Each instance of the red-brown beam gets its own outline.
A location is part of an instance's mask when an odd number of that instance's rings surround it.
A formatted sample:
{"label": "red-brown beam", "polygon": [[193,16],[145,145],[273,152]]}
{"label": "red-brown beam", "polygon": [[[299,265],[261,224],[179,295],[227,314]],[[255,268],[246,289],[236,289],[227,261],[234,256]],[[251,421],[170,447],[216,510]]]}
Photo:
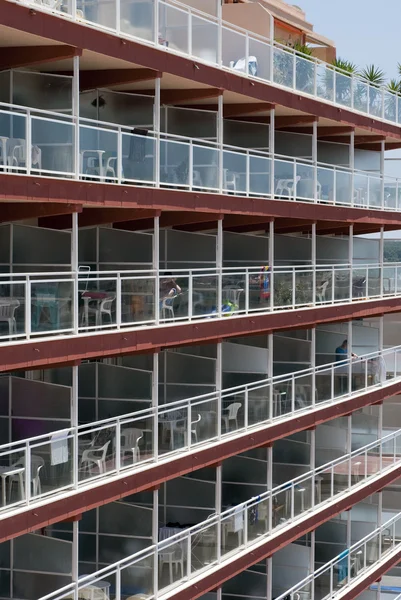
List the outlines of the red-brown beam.
{"label": "red-brown beam", "polygon": [[313,115],[293,115],[291,116],[276,116],[275,121],[275,129],[279,129],[291,126],[305,124],[313,123],[318,120],[318,117]]}
{"label": "red-brown beam", "polygon": [[[155,464],[114,481],[109,481],[100,486],[75,493],[61,499],[57,499],[42,506],[30,507],[24,512],[7,517],[0,518],[0,542],[68,518],[110,502],[150,489],[184,474],[213,465],[236,455],[268,444],[307,429],[314,428],[320,424],[346,415],[401,393],[401,382],[382,389],[377,390],[333,404],[318,407],[315,411],[290,416],[284,421],[262,427],[251,432],[241,433],[234,439],[219,441],[211,447],[201,448],[181,456],[167,463]],[[381,479],[378,490],[401,477],[401,462],[400,467],[390,478],[388,474]],[[361,500],[372,493],[368,484],[365,492],[358,496]]]}
{"label": "red-brown beam", "polygon": [[82,205],[70,203],[63,204],[59,203],[39,203],[17,202],[10,203],[4,202],[0,202],[0,222],[10,222],[43,217],[48,218],[52,216],[60,215],[69,217],[71,221],[71,213],[82,211]]}
{"label": "red-brown beam", "polygon": [[[214,222],[215,224],[222,217],[217,214],[207,214],[199,212],[197,213],[186,213],[175,211],[171,211],[169,212],[163,212],[160,217],[159,222],[159,226],[163,228],[181,226],[189,224],[198,224]],[[138,222],[126,221],[128,222],[119,223],[118,227],[119,229],[134,230],[138,230]],[[140,221],[141,229],[153,229],[153,221],[149,220]]]}
{"label": "red-brown beam", "polygon": [[61,45],[53,46],[32,46],[10,47],[2,47],[0,57],[0,70],[37,65],[71,58],[82,55],[82,50],[73,46]]}
{"label": "red-brown beam", "polygon": [[223,114],[224,118],[238,117],[242,115],[247,115],[269,111],[273,109],[274,105],[267,103],[244,103],[242,104],[239,103],[235,104],[225,104],[223,110]]}
{"label": "red-brown beam", "polygon": [[[79,227],[85,227],[97,225],[102,225],[112,223],[117,223],[128,219],[131,221],[142,219],[152,219],[157,215],[157,211],[136,209],[114,208],[85,208],[82,213],[78,216],[78,223]],[[47,217],[39,220],[39,226],[48,227],[54,229],[66,229],[71,228],[71,215],[63,215],[61,216]]]}

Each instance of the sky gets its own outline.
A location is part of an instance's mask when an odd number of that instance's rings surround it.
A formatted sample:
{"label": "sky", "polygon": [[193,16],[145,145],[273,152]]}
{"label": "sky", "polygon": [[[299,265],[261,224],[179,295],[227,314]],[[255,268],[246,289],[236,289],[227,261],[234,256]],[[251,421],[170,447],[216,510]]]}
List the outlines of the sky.
{"label": "sky", "polygon": [[397,62],[401,62],[401,51],[397,52],[401,17],[401,0],[336,0],[286,0],[291,4],[295,4],[305,11],[307,20],[313,24],[315,31],[333,40],[337,48],[337,56],[355,63],[362,68],[369,64],[374,64],[384,70],[388,78],[398,78]]}

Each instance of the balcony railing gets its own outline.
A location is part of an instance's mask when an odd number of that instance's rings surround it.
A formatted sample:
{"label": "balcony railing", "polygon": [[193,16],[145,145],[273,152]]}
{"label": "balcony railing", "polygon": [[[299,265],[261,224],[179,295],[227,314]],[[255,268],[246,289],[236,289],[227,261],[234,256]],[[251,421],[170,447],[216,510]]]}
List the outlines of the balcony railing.
{"label": "balcony railing", "polygon": [[[337,403],[364,392],[393,384],[401,379],[401,346],[369,354],[353,360],[347,359],[294,373],[290,375],[272,377],[249,384],[165,404],[113,418],[56,431],[37,437],[0,446],[0,463],[2,477],[12,477],[19,484],[12,495],[6,497],[4,485],[0,518],[13,509],[19,509],[57,497],[61,494],[91,486],[93,482],[106,483],[117,476],[124,475],[208,444],[263,427],[289,417]],[[62,477],[49,477],[53,470],[40,468],[52,462],[53,452],[61,448],[65,459]],[[370,468],[367,457],[364,463],[359,463],[358,476],[368,476]],[[393,438],[389,437],[383,442],[386,453],[398,453],[398,436],[394,448],[388,446]],[[37,477],[34,487],[24,485],[25,480],[32,481]],[[335,482],[336,471],[331,474]],[[338,485],[334,483],[333,494]]]}
{"label": "balcony railing", "polygon": [[401,120],[401,96],[385,88],[373,85],[357,75],[348,73],[313,57],[305,55],[269,39],[172,0],[143,1],[136,11],[132,11],[120,0],[115,0],[111,3],[104,0],[98,0],[89,4],[79,0],[23,0],[26,4],[35,8],[115,33],[119,36],[155,46],[164,51],[191,57],[196,60],[228,70],[238,75],[266,82],[349,109],[392,123],[399,124]]}
{"label": "balcony railing", "polygon": [[[297,267],[276,266],[266,272],[258,267],[211,269],[178,269],[173,272],[139,271],[66,272],[13,274],[0,276],[0,303],[3,325],[0,342],[16,341],[58,334],[65,336],[116,330],[145,326],[174,325],[200,320],[269,313],[278,310],[318,307],[398,296],[401,292],[401,264],[389,263],[383,266],[377,264],[352,266],[344,265],[305,266]],[[170,292],[165,289],[172,280]],[[179,286],[179,294],[175,285]]]}
{"label": "balcony railing", "polygon": [[282,600],[289,595],[292,600],[299,598],[335,598],[337,594],[344,594],[347,585],[352,585],[357,578],[362,580],[366,578],[378,568],[380,563],[392,554],[401,550],[401,540],[399,536],[399,526],[401,518],[401,513],[399,513],[358,542],[321,567],[301,582],[277,598],[277,600]]}
{"label": "balcony railing", "polygon": [[[223,564],[233,559],[236,555],[250,550],[254,544],[258,544],[288,525],[295,524],[307,514],[317,509],[324,503],[325,507],[363,483],[389,471],[399,464],[401,453],[401,430],[334,460],[318,468],[278,486],[271,490],[218,514],[209,515],[208,519],[122,560],[56,592],[44,597],[48,600],[67,598],[74,599],[80,598],[80,590],[93,588],[97,582],[106,580],[111,583],[116,598],[128,597],[132,592],[129,581],[141,581],[140,593],[143,598],[160,596],[196,577],[212,566]],[[350,566],[347,572],[351,574],[355,556],[360,559],[360,569],[365,568],[380,557],[380,540],[386,545],[382,554],[391,550],[395,543],[395,526],[401,515],[390,521],[350,549],[344,557]],[[339,556],[306,580],[281,596],[281,600],[288,594],[300,590],[309,590],[318,574],[324,573],[331,586],[327,591],[335,592],[334,578],[335,568],[339,563]],[[158,566],[170,553],[174,554],[175,561],[182,564],[182,570],[176,568],[167,582]],[[325,598],[325,594],[307,597]],[[372,551],[379,554],[372,560]]]}
{"label": "balcony railing", "polygon": [[274,198],[382,210],[401,211],[401,185],[398,179],[308,160],[230,146],[221,146],[213,142],[200,139],[190,139],[168,134],[150,132],[146,135],[140,135],[125,127],[86,119],[76,119],[71,116],[0,103],[0,173],[6,173],[50,176],[118,184],[137,185],[265,198]]}

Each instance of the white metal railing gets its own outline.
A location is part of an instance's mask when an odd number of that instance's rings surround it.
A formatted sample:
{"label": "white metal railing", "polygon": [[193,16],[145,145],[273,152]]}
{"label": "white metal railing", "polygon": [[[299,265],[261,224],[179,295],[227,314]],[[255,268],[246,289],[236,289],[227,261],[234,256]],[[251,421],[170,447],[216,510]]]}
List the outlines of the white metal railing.
{"label": "white metal railing", "polygon": [[174,0],[158,0],[143,2],[136,12],[137,16],[120,0],[115,0],[112,6],[103,0],[88,4],[79,0],[68,2],[61,0],[24,0],[25,4],[87,25],[115,33],[120,36],[155,46],[165,51],[190,57],[207,64],[211,64],[249,78],[268,82],[326,102],[372,116],[378,119],[398,124],[401,120],[400,95],[385,88],[373,85],[358,75],[349,73],[310,56],[305,55],[277,42],[195,9]]}
{"label": "white metal railing", "polygon": [[[153,545],[93,574],[83,577],[79,581],[45,597],[46,599],[79,598],[79,590],[92,589],[98,581],[106,580],[111,583],[117,598],[129,596],[133,591],[126,582],[130,579],[125,569],[148,568],[148,576],[141,577],[141,589],[135,591],[145,596],[158,597],[197,576],[206,569],[233,559],[235,555],[251,549],[256,544],[290,524],[295,524],[314,510],[335,500],[368,480],[394,468],[399,462],[401,454],[401,430],[334,460],[318,468],[275,487],[271,490],[218,514],[212,514],[204,521]],[[367,552],[368,545],[386,530],[386,539],[394,540],[393,527],[400,515],[338,557],[316,573],[330,571],[332,583],[335,565],[339,564],[340,560],[351,561],[348,573],[352,573],[353,557],[359,557],[362,548],[360,568],[365,568],[372,563]],[[172,573],[172,579],[166,580],[161,571],[154,580],[151,573],[160,563],[167,562],[169,553],[174,553],[174,558],[182,564],[182,570],[178,569]],[[288,594],[305,588],[304,581],[281,596],[280,600]],[[314,581],[314,574],[307,579],[308,585]],[[154,585],[155,579],[159,585]]]}
{"label": "white metal railing", "polygon": [[142,270],[130,271],[91,271],[83,273],[60,272],[44,273],[16,273],[0,275],[0,304],[3,316],[7,316],[0,334],[0,342],[9,342],[58,334],[71,335],[144,326],[174,325],[197,320],[266,313],[277,310],[295,309],[346,303],[363,300],[398,296],[401,292],[401,265],[396,263],[360,265],[276,266],[265,271],[261,267],[184,269],[169,271]]}
{"label": "white metal railing", "polygon": [[[279,420],[336,403],[369,390],[391,385],[401,379],[401,346],[365,355],[353,360],[347,359],[281,376],[270,377],[253,383],[180,400],[100,421],[67,428],[29,439],[0,446],[0,462],[2,477],[15,476],[20,477],[19,492],[8,497],[3,495],[0,518],[13,509],[19,509],[90,485],[109,481],[117,476],[123,476],[156,462],[162,461],[207,444],[274,423]],[[36,468],[50,463],[57,452],[62,452],[64,468],[61,476],[54,478],[50,468],[38,473]],[[23,485],[26,465],[30,467],[32,480],[39,474],[42,485],[31,488]],[[384,443],[385,452],[398,452],[399,433],[389,436]],[[370,468],[366,456],[365,463],[360,463],[358,476],[367,476]],[[396,440],[394,448],[389,446],[392,439]],[[370,453],[375,444],[366,447]],[[17,465],[21,471],[13,473]],[[336,474],[333,470],[333,482]]]}
{"label": "white metal railing", "polygon": [[[243,196],[273,198],[393,211],[401,211],[401,185],[398,179],[299,158],[290,157],[226,145],[222,147],[217,143],[200,139],[190,139],[168,134],[150,132],[140,135],[129,128],[109,123],[74,118],[69,115],[0,103],[0,136],[2,144],[0,151],[0,172],[7,173],[62,177],[119,184],[127,184],[231,194]],[[79,139],[79,149],[74,145]]]}
{"label": "white metal railing", "polygon": [[[278,597],[277,600],[284,600],[285,597],[290,596],[292,600],[301,597],[335,598],[338,594],[343,593],[347,590],[347,586],[352,585],[356,579],[362,580],[372,574],[379,566],[381,561],[396,551],[399,552],[401,548],[401,539],[399,535],[401,517],[401,513],[399,513],[349,548],[321,567],[298,584]],[[317,595],[314,595],[316,589]]]}

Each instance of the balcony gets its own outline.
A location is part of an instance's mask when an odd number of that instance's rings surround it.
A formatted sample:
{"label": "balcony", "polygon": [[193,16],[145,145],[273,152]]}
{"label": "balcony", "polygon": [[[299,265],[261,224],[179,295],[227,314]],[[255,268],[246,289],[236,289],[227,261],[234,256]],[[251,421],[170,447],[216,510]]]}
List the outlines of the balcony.
{"label": "balcony", "polygon": [[[140,594],[144,598],[169,595],[200,575],[206,576],[211,567],[223,567],[264,544],[270,539],[278,536],[290,526],[300,526],[307,515],[311,516],[332,507],[335,511],[340,497],[351,496],[355,490],[365,487],[368,493],[369,485],[380,481],[381,476],[392,471],[399,464],[401,431],[397,432],[323,465],[299,477],[294,478],[242,503],[224,510],[221,514],[212,514],[205,520],[178,532],[172,527],[160,527],[157,543],[146,542],[147,547],[94,573],[80,577],[78,583],[72,583],[53,593],[40,597],[44,600],[68,598],[77,598],[91,590],[107,585],[108,596],[99,595],[99,600],[109,597],[127,598],[133,594]],[[301,590],[310,594],[313,583],[323,573],[325,585],[338,581],[333,576],[340,560],[351,563],[347,572],[355,577],[380,557],[384,557],[394,546],[396,540],[394,527],[398,520],[398,515],[327,565],[287,592],[292,593]],[[104,516],[109,510],[109,520],[113,527],[118,527],[118,520],[127,519],[131,522],[142,513],[146,522],[150,524],[150,515],[137,505],[119,505],[104,507]],[[50,581],[46,582],[39,573],[34,577],[38,586],[49,586]],[[80,546],[80,560],[85,562],[85,549]],[[167,569],[171,556],[175,568]],[[359,568],[351,570],[357,556]],[[332,591],[341,589],[334,584]],[[62,550],[65,557],[65,547],[55,551]],[[53,540],[52,545],[57,547],[57,542]],[[382,538],[383,546],[377,543]],[[26,544],[35,542],[27,539]],[[83,524],[83,537],[86,530]],[[44,544],[49,544],[44,537]]]}
{"label": "balcony", "polygon": [[[164,402],[151,408],[150,373],[141,370],[135,380],[136,389],[135,412],[71,427],[68,415],[71,389],[67,386],[32,381],[15,377],[2,377],[1,397],[10,399],[14,416],[2,414],[2,427],[12,428],[21,440],[0,446],[2,482],[2,505],[0,516],[4,518],[28,507],[57,500],[70,492],[82,491],[146,469],[160,462],[169,462],[191,452],[262,429],[292,417],[319,410],[371,391],[383,389],[400,381],[400,346],[362,356],[356,360],[345,360],[289,374],[257,379],[251,383],[188,397],[188,390],[194,386],[163,382]],[[87,379],[80,394],[81,415],[89,415],[98,410],[108,413],[117,410],[107,403],[99,409],[92,406],[95,392],[89,391],[97,385],[93,379],[92,364],[83,365]],[[364,447],[365,462],[358,462],[358,476],[367,476],[384,465],[379,461],[372,465],[368,455],[376,447],[375,443]],[[102,365],[110,369],[120,369],[119,373],[103,373],[103,388],[108,377],[116,377],[132,390],[133,378],[121,368]],[[386,437],[383,447],[390,454],[398,451],[398,432],[396,437]],[[38,417],[49,433],[26,439],[26,433],[39,425]],[[214,364],[201,365],[198,358],[197,367],[210,382]],[[51,470],[58,452],[62,452],[62,472]],[[33,412],[21,403],[26,397],[37,398]],[[15,479],[16,486],[7,494],[7,477]],[[30,476],[37,481],[33,487],[23,485]],[[342,479],[344,471],[332,470],[333,482],[337,475]],[[49,409],[56,395],[60,409]],[[114,392],[106,390],[102,393],[110,399]],[[185,399],[170,401],[171,396],[178,397],[185,395]],[[333,484],[330,489],[335,492],[337,484]],[[383,374],[383,363],[388,373]],[[237,351],[244,352],[240,345]]]}
{"label": "balcony", "polygon": [[160,0],[129,4],[116,0],[112,2],[99,1],[89,4],[75,0],[35,0],[34,5],[36,9],[111,32],[119,36],[157,47],[164,52],[186,56],[241,76],[275,85],[312,98],[398,125],[401,119],[400,96],[385,89],[371,85],[359,77],[342,71],[312,57],[303,55],[277,42],[172,0]]}
{"label": "balcony", "polygon": [[115,184],[136,185],[264,198],[273,198],[396,212],[401,210],[401,186],[398,179],[313,161],[231,146],[220,147],[217,143],[200,139],[192,139],[161,133],[133,133],[131,128],[81,118],[77,120],[68,115],[36,109],[0,104],[0,172],[14,174],[57,177]]}

